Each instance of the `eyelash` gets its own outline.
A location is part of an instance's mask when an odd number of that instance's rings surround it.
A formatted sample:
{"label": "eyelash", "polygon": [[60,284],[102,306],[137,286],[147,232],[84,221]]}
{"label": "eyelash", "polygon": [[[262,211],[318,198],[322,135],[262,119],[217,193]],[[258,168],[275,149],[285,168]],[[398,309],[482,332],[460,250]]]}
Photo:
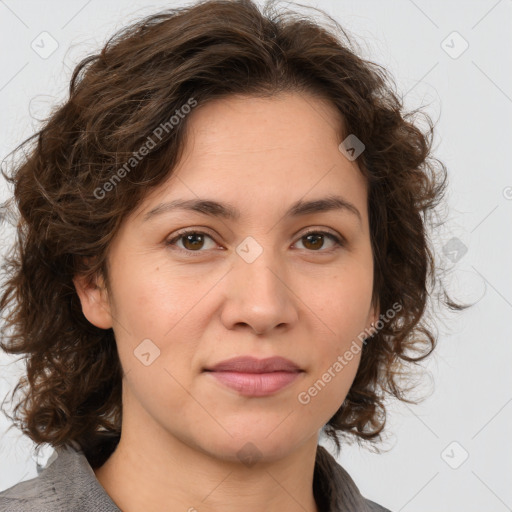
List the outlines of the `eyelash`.
{"label": "eyelash", "polygon": [[[329,253],[341,247],[345,247],[345,240],[329,232],[320,230],[311,230],[301,235],[300,239],[312,234],[323,235],[332,239],[336,245],[334,248],[328,250],[308,251],[309,252]],[[215,241],[213,236],[205,232],[197,230],[184,230],[178,232],[173,238],[166,241],[166,246],[172,246],[179,240],[187,235],[193,234],[206,235]],[[203,250],[193,251],[182,249],[178,247],[177,250],[191,257],[193,257],[205,251]]]}

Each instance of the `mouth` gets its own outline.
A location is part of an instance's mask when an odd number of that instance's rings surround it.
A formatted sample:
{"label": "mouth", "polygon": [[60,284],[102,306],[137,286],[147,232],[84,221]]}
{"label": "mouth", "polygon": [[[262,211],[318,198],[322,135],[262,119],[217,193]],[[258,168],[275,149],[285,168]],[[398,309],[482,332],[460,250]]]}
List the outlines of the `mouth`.
{"label": "mouth", "polygon": [[260,373],[283,372],[292,372],[301,371],[301,368],[297,364],[290,360],[282,357],[273,357],[262,359],[258,359],[251,356],[242,356],[229,359],[218,363],[211,367],[205,368],[205,371],[221,371],[247,373]]}
{"label": "mouth", "polygon": [[204,372],[210,375],[218,382],[244,396],[258,397],[271,395],[287,387],[304,372],[296,363],[281,357],[274,357],[260,360],[250,356],[245,356],[223,361],[209,368],[205,368]]}

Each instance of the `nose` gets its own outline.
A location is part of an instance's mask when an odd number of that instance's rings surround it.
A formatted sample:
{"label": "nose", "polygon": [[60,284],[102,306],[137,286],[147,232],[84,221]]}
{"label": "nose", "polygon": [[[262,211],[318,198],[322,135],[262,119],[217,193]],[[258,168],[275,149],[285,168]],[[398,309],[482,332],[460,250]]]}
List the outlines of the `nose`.
{"label": "nose", "polygon": [[259,335],[266,334],[278,327],[282,330],[290,329],[297,321],[298,317],[297,307],[298,299],[293,290],[293,286],[287,278],[287,272],[274,256],[272,251],[268,249],[263,251],[253,262],[237,255],[233,267],[226,277],[226,300],[220,317],[227,330],[248,329]]}

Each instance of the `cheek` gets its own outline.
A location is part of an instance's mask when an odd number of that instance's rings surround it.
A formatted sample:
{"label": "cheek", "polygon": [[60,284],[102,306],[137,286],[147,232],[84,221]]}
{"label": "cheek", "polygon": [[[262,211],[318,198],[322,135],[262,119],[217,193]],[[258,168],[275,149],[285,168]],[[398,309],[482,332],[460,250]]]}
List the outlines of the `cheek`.
{"label": "cheek", "polygon": [[327,328],[319,327],[324,334],[318,337],[312,357],[312,368],[311,377],[302,389],[302,395],[298,395],[298,401],[305,406],[309,406],[320,414],[329,416],[326,421],[332,416],[341,405],[351,386],[357,372],[363,347],[362,340],[368,336],[364,329],[368,327],[368,316],[370,312],[373,281],[372,276],[367,267],[352,266],[351,271],[341,271],[329,281],[323,292],[317,294],[311,308],[318,316]]}
{"label": "cheek", "polygon": [[146,268],[140,262],[124,269],[120,268],[117,277],[115,319],[121,328],[121,333],[124,337],[128,332],[133,340],[153,337],[161,343],[198,300],[197,283],[165,270],[156,265]]}
{"label": "cheek", "polygon": [[329,327],[332,335],[339,341],[338,345],[342,344],[348,338],[356,337],[367,326],[368,316],[370,312],[373,287],[373,275],[371,269],[354,267],[338,273],[328,280],[321,293],[316,294],[314,308],[319,311],[319,315]]}
{"label": "cheek", "polygon": [[363,348],[362,343],[356,339],[343,338],[331,343],[324,343],[318,348],[321,352],[318,356],[317,363],[297,395],[297,401],[303,409],[304,413],[321,419],[325,423],[332,417],[342,404],[351,387],[357,372]]}

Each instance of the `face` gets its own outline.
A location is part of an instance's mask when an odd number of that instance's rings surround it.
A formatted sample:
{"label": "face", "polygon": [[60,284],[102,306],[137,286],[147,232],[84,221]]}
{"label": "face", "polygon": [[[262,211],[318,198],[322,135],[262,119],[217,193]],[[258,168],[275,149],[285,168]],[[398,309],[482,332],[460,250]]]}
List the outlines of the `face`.
{"label": "face", "polygon": [[[372,307],[373,265],[367,210],[366,183],[356,164],[339,152],[341,119],[332,105],[310,96],[285,94],[268,99],[240,97],[211,101],[191,112],[184,156],[172,176],[145,198],[141,206],[126,219],[109,251],[110,288],[85,288],[79,277],[75,281],[85,316],[99,328],[113,328],[123,369],[123,415],[129,419],[138,410],[139,423],[132,421],[132,430],[151,431],[218,458],[235,460],[238,451],[251,442],[265,458],[281,457],[315,437],[344,401],[358,369],[362,345],[361,334],[379,315]],[[258,376],[245,367],[236,367],[230,371],[208,371],[220,362],[241,356],[251,356],[259,360],[279,356],[294,362],[299,371],[277,367],[271,376],[269,367]],[[169,202],[206,200],[224,205],[226,211],[211,203],[191,209],[168,206]],[[316,202],[336,197],[338,201]]]}

